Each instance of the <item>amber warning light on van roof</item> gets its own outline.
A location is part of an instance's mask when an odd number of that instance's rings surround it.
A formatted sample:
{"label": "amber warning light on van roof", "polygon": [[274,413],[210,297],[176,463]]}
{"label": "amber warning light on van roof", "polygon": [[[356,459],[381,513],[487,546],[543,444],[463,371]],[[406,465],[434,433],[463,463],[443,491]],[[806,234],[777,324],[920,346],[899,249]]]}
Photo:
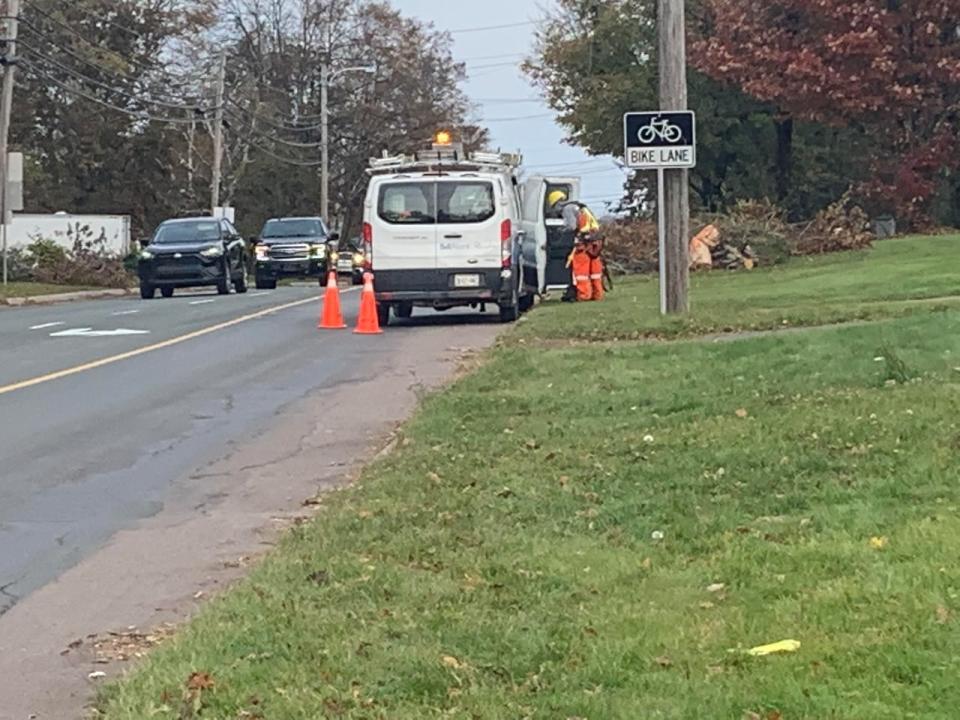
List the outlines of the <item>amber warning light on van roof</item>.
{"label": "amber warning light on van roof", "polygon": [[434,144],[442,146],[448,146],[452,144],[452,135],[450,132],[443,130],[437,132],[434,139]]}

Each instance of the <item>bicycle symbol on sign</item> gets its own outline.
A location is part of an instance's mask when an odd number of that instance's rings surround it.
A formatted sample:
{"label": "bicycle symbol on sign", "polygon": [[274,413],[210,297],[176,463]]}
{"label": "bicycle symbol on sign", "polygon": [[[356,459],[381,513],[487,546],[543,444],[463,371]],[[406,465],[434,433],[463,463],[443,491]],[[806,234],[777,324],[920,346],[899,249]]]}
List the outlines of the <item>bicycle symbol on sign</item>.
{"label": "bicycle symbol on sign", "polygon": [[681,128],[673,124],[667,119],[652,119],[649,125],[642,127],[638,133],[638,138],[641,143],[646,144],[651,144],[658,139],[668,143],[675,143],[680,141],[683,136],[683,132]]}

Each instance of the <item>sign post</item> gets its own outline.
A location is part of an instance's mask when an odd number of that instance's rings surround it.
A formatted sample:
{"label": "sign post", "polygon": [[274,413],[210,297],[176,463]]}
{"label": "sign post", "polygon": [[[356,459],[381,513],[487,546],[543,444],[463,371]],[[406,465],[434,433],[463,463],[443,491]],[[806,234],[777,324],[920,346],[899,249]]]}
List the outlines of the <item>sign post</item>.
{"label": "sign post", "polygon": [[695,114],[691,111],[674,112],[643,112],[627,113],[624,117],[625,145],[625,165],[633,170],[656,170],[658,191],[657,199],[658,217],[660,291],[661,314],[668,314],[667,285],[665,191],[664,171],[670,169],[690,169],[696,166],[696,129]]}

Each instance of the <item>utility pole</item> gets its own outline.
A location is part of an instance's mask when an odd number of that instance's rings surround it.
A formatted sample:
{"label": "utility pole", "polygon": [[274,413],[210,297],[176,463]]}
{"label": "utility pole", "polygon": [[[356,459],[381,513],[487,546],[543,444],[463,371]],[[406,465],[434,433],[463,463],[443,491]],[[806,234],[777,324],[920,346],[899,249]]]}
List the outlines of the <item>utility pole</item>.
{"label": "utility pole", "polygon": [[4,22],[6,29],[5,38],[6,42],[5,65],[0,102],[0,223],[2,223],[2,283],[5,287],[8,282],[8,250],[7,245],[8,215],[8,194],[7,190],[9,173],[9,131],[11,122],[16,60],[16,41],[18,30],[18,20],[20,12],[20,0],[6,0],[6,14],[9,18]]}
{"label": "utility pole", "polygon": [[216,99],[214,135],[214,153],[212,165],[211,202],[211,214],[216,215],[217,210],[220,206],[220,197],[222,168],[224,99],[226,79],[226,51],[222,51],[220,56],[218,80]]}
{"label": "utility pole", "polygon": [[321,191],[320,214],[325,222],[330,223],[329,210],[329,113],[328,100],[330,77],[329,65],[325,64],[321,67]]}
{"label": "utility pole", "polygon": [[[663,209],[665,228],[665,255],[664,262],[666,290],[666,313],[681,314],[689,311],[689,193],[688,170],[665,170],[663,197],[657,198]],[[659,28],[660,110],[677,111],[687,110],[688,97],[687,93],[685,17],[685,0],[659,0]]]}
{"label": "utility pole", "polygon": [[339,77],[347,73],[356,72],[375,74],[377,70],[376,66],[355,66],[347,67],[331,72],[329,66],[325,64],[321,68],[321,211],[321,215],[325,222],[331,223],[329,212],[330,208],[329,185],[330,170],[329,165],[329,85]]}

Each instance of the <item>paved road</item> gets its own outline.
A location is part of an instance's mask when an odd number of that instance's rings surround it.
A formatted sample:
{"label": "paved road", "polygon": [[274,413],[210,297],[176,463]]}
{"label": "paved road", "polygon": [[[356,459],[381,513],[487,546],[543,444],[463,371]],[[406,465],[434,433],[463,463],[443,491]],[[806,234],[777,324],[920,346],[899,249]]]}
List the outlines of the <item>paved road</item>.
{"label": "paved road", "polygon": [[[120,529],[158,512],[167,500],[172,480],[210,463],[267,428],[282,407],[310,393],[354,377],[374,358],[381,359],[404,336],[447,318],[428,316],[376,338],[317,331],[318,288],[295,287],[224,297],[208,294],[180,295],[170,300],[108,300],[0,311],[0,605],[0,614],[90,554]],[[349,325],[356,317],[359,293],[344,294],[344,311]]]}

